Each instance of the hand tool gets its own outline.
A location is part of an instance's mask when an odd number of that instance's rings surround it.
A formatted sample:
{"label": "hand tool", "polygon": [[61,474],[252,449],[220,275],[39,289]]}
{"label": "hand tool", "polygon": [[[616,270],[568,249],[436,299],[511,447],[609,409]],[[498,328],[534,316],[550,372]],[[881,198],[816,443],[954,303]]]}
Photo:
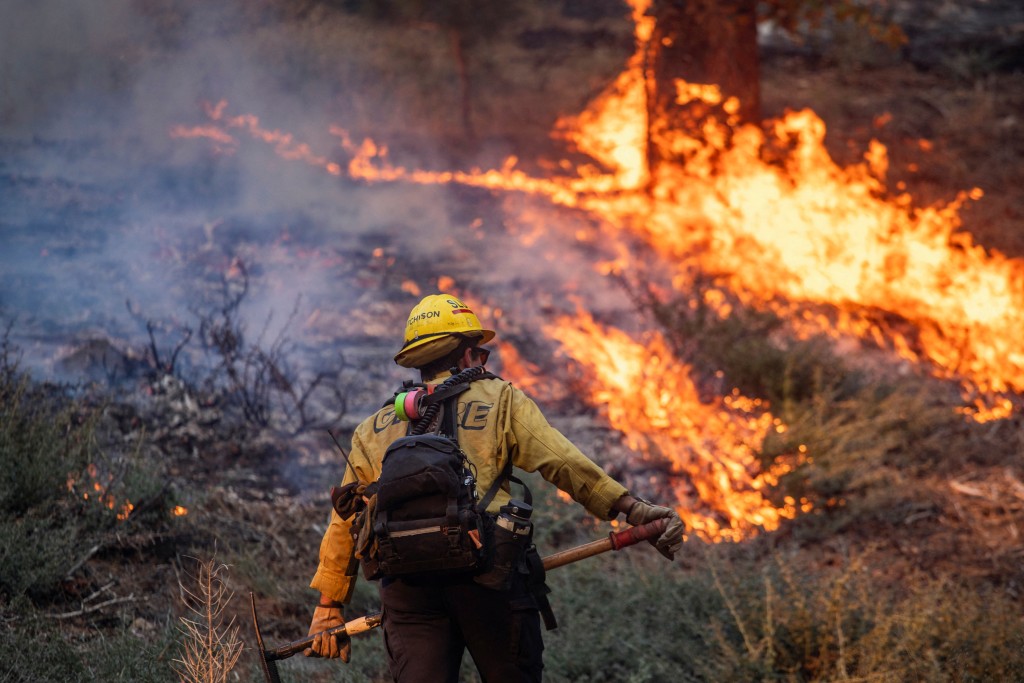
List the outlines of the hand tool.
{"label": "hand tool", "polygon": [[[656,538],[662,534],[667,526],[668,520],[663,518],[639,526],[631,527],[622,531],[609,533],[608,537],[549,555],[542,560],[546,571],[612,550],[617,551],[645,540]],[[250,592],[253,620],[260,661],[267,683],[281,683],[275,662],[290,657],[310,647],[316,634],[309,635],[304,638],[270,650],[266,648],[261,634],[257,616],[254,595]],[[354,619],[324,632],[327,636],[345,633],[350,636],[369,631],[381,625],[383,614],[376,612]]]}

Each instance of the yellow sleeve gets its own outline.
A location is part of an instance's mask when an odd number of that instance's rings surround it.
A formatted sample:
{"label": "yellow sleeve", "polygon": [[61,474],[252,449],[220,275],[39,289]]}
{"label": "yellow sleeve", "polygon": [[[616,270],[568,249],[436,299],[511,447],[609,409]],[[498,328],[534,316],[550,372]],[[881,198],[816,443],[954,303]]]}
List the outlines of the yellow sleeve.
{"label": "yellow sleeve", "polygon": [[[330,522],[321,542],[319,554],[319,564],[310,586],[330,599],[347,603],[354,589],[358,573],[359,563],[354,554],[354,540],[351,534],[351,528],[354,517],[344,520],[332,509],[330,515]],[[367,471],[358,464],[367,462],[358,428],[353,436],[349,461],[355,465],[358,470],[358,479],[363,482],[372,481],[372,473]],[[346,484],[357,480],[357,474],[352,467],[347,467],[342,484]]]}
{"label": "yellow sleeve", "polygon": [[347,521],[343,520],[332,509],[329,526],[322,539],[319,554],[319,565],[310,585],[329,599],[347,603],[355,586],[358,570],[358,562],[354,556],[354,542],[350,535],[351,519]]}
{"label": "yellow sleeve", "polygon": [[513,464],[528,472],[539,471],[544,478],[569,495],[594,515],[605,520],[613,518],[612,507],[619,498],[627,493],[626,488],[606,474],[603,469],[586,456],[560,432],[550,425],[535,402],[513,386],[508,426],[509,452],[513,458]]}

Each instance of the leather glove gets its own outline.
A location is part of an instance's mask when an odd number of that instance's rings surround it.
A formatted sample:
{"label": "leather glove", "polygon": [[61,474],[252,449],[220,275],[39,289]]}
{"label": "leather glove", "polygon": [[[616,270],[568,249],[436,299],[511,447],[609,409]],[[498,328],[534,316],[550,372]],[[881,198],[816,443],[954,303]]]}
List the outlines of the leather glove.
{"label": "leather glove", "polygon": [[304,650],[303,654],[308,657],[341,658],[346,664],[351,660],[351,638],[346,634],[339,634],[331,636],[325,636],[321,632],[345,623],[341,607],[327,607],[318,605],[315,609],[308,635],[315,635],[312,645]]}
{"label": "leather glove", "polygon": [[661,518],[668,518],[668,523],[664,532],[656,539],[649,540],[661,554],[670,560],[674,560],[674,555],[680,548],[682,544],[682,537],[685,527],[678,514],[674,509],[657,505],[643,499],[637,498],[628,511],[626,520],[628,524],[635,526],[648,523]]}

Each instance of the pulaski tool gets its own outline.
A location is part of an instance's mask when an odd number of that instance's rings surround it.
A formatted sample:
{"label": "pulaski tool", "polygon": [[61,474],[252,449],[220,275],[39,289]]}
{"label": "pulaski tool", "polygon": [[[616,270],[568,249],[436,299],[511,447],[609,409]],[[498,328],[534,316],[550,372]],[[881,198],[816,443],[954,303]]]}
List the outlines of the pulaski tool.
{"label": "pulaski tool", "polygon": [[[311,646],[316,634],[310,635],[304,638],[270,650],[266,649],[260,630],[256,610],[254,594],[250,593],[253,621],[259,653],[261,667],[268,683],[281,683],[276,666],[277,660],[286,659],[302,651]],[[346,633],[350,636],[373,629],[381,624],[381,613],[373,613],[347,622],[326,631],[327,635],[335,635]]]}
{"label": "pulaski tool", "polygon": [[[668,520],[664,518],[617,532],[610,532],[608,537],[549,555],[542,560],[545,571],[556,568],[612,550],[617,551],[645,540],[656,538],[662,534],[667,526]],[[267,683],[280,683],[276,662],[290,657],[310,647],[316,634],[310,635],[304,638],[270,650],[266,648],[261,634],[257,616],[254,595],[250,593],[253,621],[261,665]],[[382,622],[382,615],[378,611],[355,619],[324,632],[329,635],[345,633],[351,636],[377,628]]]}

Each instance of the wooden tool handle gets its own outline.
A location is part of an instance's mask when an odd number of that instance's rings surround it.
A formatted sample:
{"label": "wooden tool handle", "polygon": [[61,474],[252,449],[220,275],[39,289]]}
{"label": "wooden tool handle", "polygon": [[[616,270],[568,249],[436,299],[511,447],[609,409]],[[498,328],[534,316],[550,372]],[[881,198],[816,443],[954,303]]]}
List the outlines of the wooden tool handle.
{"label": "wooden tool handle", "polygon": [[659,536],[663,533],[668,523],[668,519],[664,518],[618,532],[611,532],[607,538],[596,541],[555,553],[543,558],[543,566],[546,571],[612,550],[618,550],[651,538]]}
{"label": "wooden tool handle", "polygon": [[[371,630],[381,624],[381,613],[373,613],[353,620],[327,630],[323,633],[328,636],[347,634],[351,636],[360,633]],[[285,645],[265,653],[265,658],[269,661],[288,658],[302,651],[311,646],[316,634],[312,634],[304,638]]]}
{"label": "wooden tool handle", "polygon": [[660,518],[642,525],[631,527],[619,532],[611,532],[609,535],[613,549],[617,550],[640,542],[646,540],[660,536],[665,530],[668,524],[668,518]]}

